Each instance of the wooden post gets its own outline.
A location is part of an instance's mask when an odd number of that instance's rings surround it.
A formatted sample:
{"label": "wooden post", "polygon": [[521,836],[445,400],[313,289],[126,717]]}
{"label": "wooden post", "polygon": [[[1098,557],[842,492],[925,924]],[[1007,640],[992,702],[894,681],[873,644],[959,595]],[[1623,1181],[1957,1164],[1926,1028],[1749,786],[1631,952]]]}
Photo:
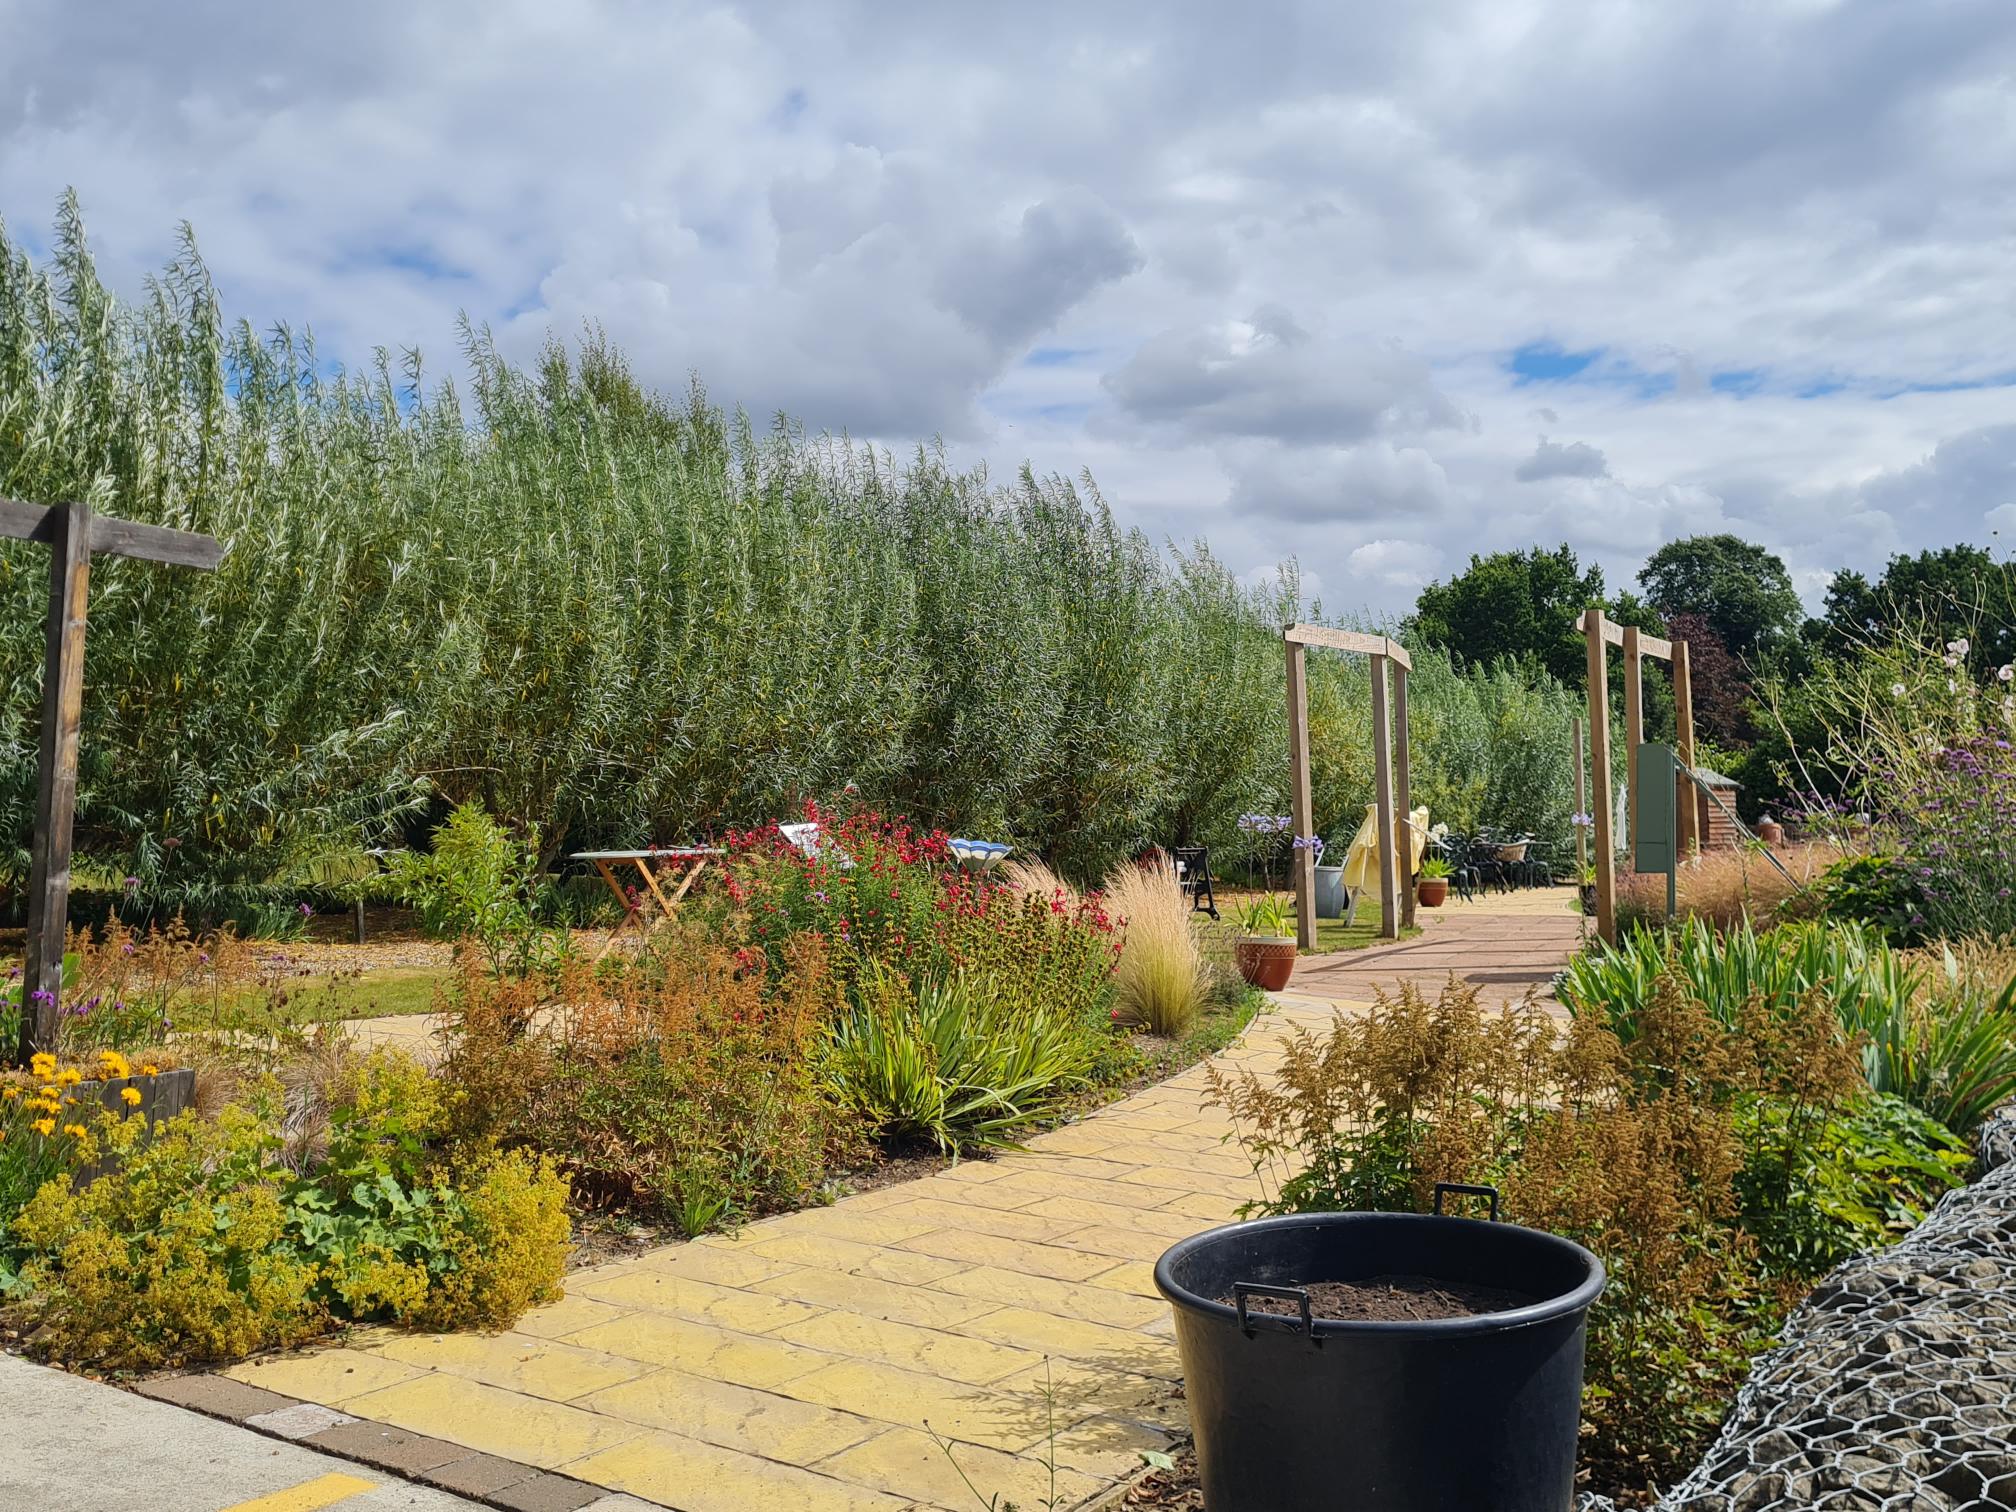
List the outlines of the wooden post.
{"label": "wooden post", "polygon": [[54,510],[39,750],[39,783],[30,871],[19,1055],[24,1063],[36,1052],[57,1050],[81,716],[92,513],[87,502],[75,502]]}
{"label": "wooden post", "polygon": [[[1579,816],[1588,813],[1585,765],[1584,721],[1578,718],[1573,721],[1573,746],[1575,811]],[[1588,865],[1588,831],[1586,826],[1578,823],[1575,827],[1578,875],[1577,879],[1579,884],[1582,872]]]}
{"label": "wooden post", "polygon": [[1392,665],[1394,702],[1395,778],[1400,872],[1400,927],[1412,928],[1416,921],[1416,891],[1412,875],[1412,860],[1416,838],[1411,826],[1411,787],[1407,668],[1395,661]]}
{"label": "wooden post", "polygon": [[1626,843],[1634,843],[1638,796],[1638,748],[1644,741],[1642,677],[1642,653],[1640,649],[1640,629],[1634,625],[1623,627],[1624,711],[1626,786]]}
{"label": "wooden post", "polygon": [[1592,608],[1586,614],[1589,733],[1595,877],[1598,935],[1607,943],[1615,944],[1615,846],[1613,832],[1606,648],[1604,638],[1604,616],[1601,610]]}
{"label": "wooden post", "polygon": [[[1301,643],[1286,642],[1287,681],[1291,767],[1291,802],[1294,839],[1312,833],[1313,819],[1306,680],[1306,649]],[[1313,949],[1316,944],[1316,923],[1314,889],[1314,855],[1311,849],[1299,848],[1290,850],[1296,900],[1297,934],[1299,949]]]}
{"label": "wooden post", "polygon": [[1397,939],[1399,924],[1391,752],[1387,682],[1387,656],[1374,653],[1371,658],[1373,741],[1378,844],[1381,878],[1381,938]]}
{"label": "wooden post", "polygon": [[[1694,723],[1691,696],[1691,669],[1689,647],[1686,641],[1677,639],[1673,645],[1671,663],[1676,713],[1676,754],[1684,772],[1691,772],[1694,764]],[[1683,861],[1698,852],[1697,818],[1698,808],[1695,788],[1691,778],[1683,776],[1677,816],[1676,853]]]}

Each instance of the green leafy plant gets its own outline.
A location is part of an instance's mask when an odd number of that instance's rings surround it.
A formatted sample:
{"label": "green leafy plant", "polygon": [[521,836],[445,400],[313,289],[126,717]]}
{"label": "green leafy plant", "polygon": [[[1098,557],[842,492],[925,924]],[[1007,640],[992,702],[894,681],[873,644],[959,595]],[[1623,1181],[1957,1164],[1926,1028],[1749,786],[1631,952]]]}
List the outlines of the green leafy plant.
{"label": "green leafy plant", "polygon": [[1915,944],[1922,934],[1923,896],[1906,863],[1899,857],[1872,855],[1846,858],[1829,867],[1821,876],[1814,891],[1813,905],[1825,918],[1862,924],[1876,930],[1893,944]]}
{"label": "green leafy plant", "polygon": [[834,1021],[823,1066],[842,1100],[884,1135],[931,1138],[942,1149],[1003,1144],[1054,1109],[1063,1097],[1086,1082],[1098,1050],[1098,1040],[1082,1021],[1050,1007],[1017,1005],[993,991],[987,979],[960,974],[912,983],[892,969],[877,963],[860,977],[852,1004]]}
{"label": "green leafy plant", "polygon": [[476,802],[459,805],[434,835],[431,851],[401,853],[389,867],[394,887],[419,914],[423,927],[436,937],[474,940],[494,974],[526,975],[552,967],[567,948],[565,931],[549,931],[536,920],[532,905],[537,889],[538,841],[536,828],[520,843]]}
{"label": "green leafy plant", "polygon": [[1278,895],[1267,894],[1237,906],[1234,913],[1240,929],[1248,935],[1276,937],[1285,937],[1293,932],[1288,902]]}
{"label": "green leafy plant", "polygon": [[1423,880],[1446,880],[1452,875],[1453,869],[1449,861],[1439,856],[1428,856],[1423,858],[1418,869],[1418,877]]}

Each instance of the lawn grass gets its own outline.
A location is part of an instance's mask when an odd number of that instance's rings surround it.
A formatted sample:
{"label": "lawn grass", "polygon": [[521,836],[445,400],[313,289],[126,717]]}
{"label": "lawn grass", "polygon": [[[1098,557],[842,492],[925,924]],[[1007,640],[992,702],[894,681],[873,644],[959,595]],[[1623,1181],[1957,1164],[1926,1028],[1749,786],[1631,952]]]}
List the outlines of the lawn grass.
{"label": "lawn grass", "polygon": [[247,989],[222,995],[217,1006],[218,1028],[256,1027],[276,1023],[295,1026],[386,1016],[411,1016],[435,1010],[438,991],[452,973],[441,970],[393,968],[364,973],[301,977],[286,983],[284,1000],[277,1003],[265,989]]}

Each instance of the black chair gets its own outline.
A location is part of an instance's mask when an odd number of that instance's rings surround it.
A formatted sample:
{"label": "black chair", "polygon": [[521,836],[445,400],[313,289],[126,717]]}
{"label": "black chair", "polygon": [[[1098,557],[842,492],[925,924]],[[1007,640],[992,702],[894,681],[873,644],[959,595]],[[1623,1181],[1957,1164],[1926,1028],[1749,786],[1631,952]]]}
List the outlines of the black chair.
{"label": "black chair", "polygon": [[1213,892],[1207,846],[1172,847],[1169,852],[1183,890],[1192,900],[1193,912],[1205,912],[1216,922],[1220,917]]}
{"label": "black chair", "polygon": [[1432,842],[1432,852],[1450,865],[1449,886],[1463,901],[1474,901],[1479,878],[1470,860],[1470,843],[1464,836],[1446,831],[1440,838]]}

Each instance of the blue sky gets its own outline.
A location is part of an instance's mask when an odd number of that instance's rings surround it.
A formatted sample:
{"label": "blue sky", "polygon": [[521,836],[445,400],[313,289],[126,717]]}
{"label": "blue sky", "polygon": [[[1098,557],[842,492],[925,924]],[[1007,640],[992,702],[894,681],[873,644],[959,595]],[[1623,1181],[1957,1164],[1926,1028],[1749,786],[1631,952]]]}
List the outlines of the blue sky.
{"label": "blue sky", "polygon": [[190,220],[234,315],[312,326],[332,359],[416,346],[452,374],[458,311],[522,354],[599,322],[648,382],[678,390],[697,372],[717,398],[904,449],[936,435],[962,460],[1092,474],[1120,517],[1176,544],[1207,537],[1221,557],[1257,577],[1291,556],[1333,609],[1393,609],[1482,549],[1568,541],[1621,582],[1666,538],[1730,528],[1782,550],[1809,596],[1833,568],[2016,528],[2016,332],[2005,291],[2016,222],[2016,12],[2000,0],[1623,1],[1595,9],[1566,0],[1258,4],[1232,28],[1203,0],[1077,5],[778,0],[768,5],[365,0],[337,9],[0,0],[0,216],[34,248],[65,185],[80,192],[105,273],[134,294]]}

